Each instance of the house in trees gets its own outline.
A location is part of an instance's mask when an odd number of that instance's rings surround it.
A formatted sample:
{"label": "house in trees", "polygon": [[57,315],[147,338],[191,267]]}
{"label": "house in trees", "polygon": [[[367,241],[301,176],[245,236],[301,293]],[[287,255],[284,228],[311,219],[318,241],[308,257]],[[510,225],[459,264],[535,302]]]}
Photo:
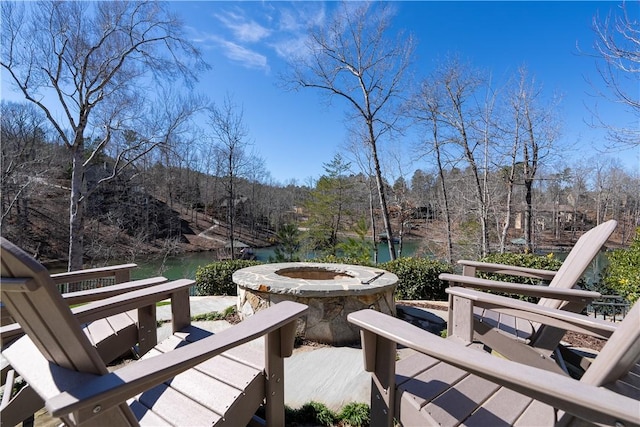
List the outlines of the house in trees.
{"label": "house in trees", "polygon": [[[544,205],[535,210],[534,224],[537,232],[582,231],[589,229],[595,224],[589,221],[585,212],[579,211],[570,205]],[[520,211],[515,214],[513,228],[518,231],[523,230],[524,226],[524,211]]]}

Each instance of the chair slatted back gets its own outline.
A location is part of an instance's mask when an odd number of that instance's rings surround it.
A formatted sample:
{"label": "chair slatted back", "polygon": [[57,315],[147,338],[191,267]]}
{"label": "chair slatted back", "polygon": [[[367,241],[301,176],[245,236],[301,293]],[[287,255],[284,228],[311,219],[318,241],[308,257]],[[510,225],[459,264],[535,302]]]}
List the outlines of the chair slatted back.
{"label": "chair slatted back", "polygon": [[[72,370],[87,373],[103,375],[108,373],[107,367],[82,330],[80,325],[63,299],[45,267],[21,249],[0,236],[0,291],[1,299],[28,337],[42,354],[50,363]],[[136,425],[135,417],[127,405],[123,403],[113,410],[107,411],[101,415],[103,420],[109,420],[110,424]],[[64,421],[74,425],[78,420],[73,415]]]}
{"label": "chair slatted back", "polygon": [[47,269],[30,256],[2,237],[1,248],[2,283],[1,290],[2,300],[14,317],[41,352],[51,363],[70,369],[89,373],[102,374],[107,373],[106,367],[95,349],[89,341],[53,283]]}
{"label": "chair slatted back", "polygon": [[608,340],[593,362],[582,377],[581,381],[597,386],[601,386],[613,383],[628,374],[640,359],[640,302],[636,302]]}
{"label": "chair slatted back", "polygon": [[[617,225],[616,220],[609,220],[588,231],[580,237],[564,261],[562,265],[549,285],[550,287],[563,288],[573,288],[582,276],[615,229]],[[544,298],[539,301],[541,305],[552,308],[561,308],[562,302],[557,300]]]}

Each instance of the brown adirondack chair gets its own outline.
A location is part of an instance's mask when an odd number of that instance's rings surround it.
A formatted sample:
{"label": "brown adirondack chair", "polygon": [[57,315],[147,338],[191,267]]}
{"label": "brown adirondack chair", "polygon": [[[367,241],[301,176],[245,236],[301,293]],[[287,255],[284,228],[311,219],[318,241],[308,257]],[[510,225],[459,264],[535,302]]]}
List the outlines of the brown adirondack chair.
{"label": "brown adirondack chair", "polygon": [[[615,229],[617,221],[610,220],[590,230],[580,237],[557,272],[497,264],[468,261],[459,261],[463,266],[463,275],[449,274],[441,274],[439,279],[449,282],[450,286],[458,286],[532,296],[541,298],[537,304],[543,307],[556,308],[572,312],[581,312],[589,302],[600,297],[599,293],[576,289],[575,286]],[[498,312],[490,308],[475,307],[475,339],[510,359],[557,372],[567,371],[559,350],[559,344],[566,331],[556,328],[519,318],[512,313]],[[548,286],[540,286],[519,284],[489,280],[475,277],[479,271],[537,278],[550,281]],[[449,315],[449,324],[451,324],[453,313],[450,306]]]}
{"label": "brown adirondack chair", "polygon": [[[372,373],[371,426],[392,426],[394,418],[403,426],[459,425],[480,426],[522,425],[529,426],[602,424],[628,427],[640,425],[640,339],[640,303],[635,304],[621,324],[615,324],[577,314],[464,288],[449,288],[456,310],[452,335],[444,339],[400,320],[371,310],[364,310],[348,315],[349,321],[361,328],[365,369]],[[523,310],[519,315],[532,321],[545,322],[564,329],[610,338],[580,381],[567,376],[497,357],[471,345],[473,330],[473,308],[476,304],[506,306],[513,312]],[[396,362],[397,343],[413,349],[415,353]]]}
{"label": "brown adirondack chair", "polygon": [[[157,342],[156,329],[140,329],[137,319],[137,311],[133,310],[83,324],[83,330],[106,364],[130,353],[135,358],[151,349]],[[137,264],[124,264],[55,274],[50,275],[53,283],[57,285],[95,280],[110,279],[116,284],[110,286],[74,292],[63,293],[62,297],[69,306],[79,305],[167,282],[165,277],[154,277],[140,280],[130,281],[131,271]],[[8,393],[3,394],[3,399],[0,403],[0,420],[8,426],[32,419],[34,413],[43,407],[43,402],[27,385],[16,394]],[[3,349],[10,342],[23,335],[22,328],[11,316],[5,305],[0,302],[0,316],[2,324],[0,328],[0,336]],[[0,382],[5,385],[4,390],[11,390],[15,379],[15,373],[5,359],[1,359]]]}
{"label": "brown adirondack chair", "polygon": [[[62,297],[69,306],[80,305],[117,295],[167,282],[166,278],[161,276],[132,281],[130,280],[131,270],[135,268],[137,264],[123,264],[62,273],[50,274],[53,284],[59,285],[67,283],[109,278],[114,280],[114,285],[79,291],[63,293]],[[140,331],[138,327],[136,310],[126,313],[122,313],[102,319],[83,325],[83,329],[105,362],[109,363],[131,351],[136,354],[140,354],[153,347],[154,343],[147,349],[138,347]],[[2,346],[23,334],[21,327],[11,316],[4,304],[0,303],[0,310],[2,321],[0,329],[0,335]]]}
{"label": "brown adirondack chair", "polygon": [[[43,402],[52,416],[61,418],[68,425],[125,425],[152,424],[175,425],[246,425],[251,421],[256,410],[264,403],[267,423],[271,425],[282,425],[284,421],[283,358],[292,353],[297,318],[306,312],[306,306],[291,302],[285,302],[258,313],[240,324],[214,335],[191,325],[188,288],[192,281],[185,280],[166,283],[108,298],[79,307],[72,312],[59,293],[45,268],[13,244],[1,238],[2,282],[0,288],[2,300],[13,317],[20,323],[26,335],[10,343],[2,352],[18,374],[23,377]],[[138,309],[138,321],[148,329],[155,329],[155,303],[166,298],[171,297],[173,335],[159,344],[139,360],[127,364],[110,373],[97,351],[81,328],[81,324],[134,309]],[[265,336],[265,349],[263,355],[244,343]]]}

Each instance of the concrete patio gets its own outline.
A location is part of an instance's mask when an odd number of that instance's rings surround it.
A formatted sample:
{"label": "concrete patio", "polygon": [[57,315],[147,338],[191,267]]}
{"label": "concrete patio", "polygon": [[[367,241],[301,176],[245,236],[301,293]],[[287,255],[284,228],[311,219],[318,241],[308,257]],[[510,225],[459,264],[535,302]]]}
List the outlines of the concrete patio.
{"label": "concrete patio", "polygon": [[[323,403],[331,409],[337,411],[350,402],[368,403],[370,398],[370,376],[363,368],[362,352],[359,348],[346,346],[334,347],[323,345],[304,345],[295,349],[292,357],[285,359],[285,403],[294,409],[312,401]],[[191,315],[219,312],[236,305],[237,296],[211,296],[209,297],[191,297]],[[443,310],[425,309],[410,307],[409,310],[412,317],[423,314],[427,322],[445,322],[447,314],[445,304]],[[200,321],[193,324],[199,327],[215,333],[231,326],[227,321]],[[171,309],[168,304],[157,308],[158,319],[168,321],[171,317]],[[170,324],[167,323],[159,329],[159,340],[170,334]],[[263,345],[263,340],[259,339],[249,344],[259,346]],[[399,350],[401,358],[406,350]]]}

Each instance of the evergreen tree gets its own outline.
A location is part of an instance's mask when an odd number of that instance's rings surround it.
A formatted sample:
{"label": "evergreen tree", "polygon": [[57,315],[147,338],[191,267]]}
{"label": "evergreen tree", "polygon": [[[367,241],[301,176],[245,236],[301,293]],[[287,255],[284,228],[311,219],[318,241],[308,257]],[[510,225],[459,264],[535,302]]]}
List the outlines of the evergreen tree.
{"label": "evergreen tree", "polygon": [[349,190],[352,186],[346,173],[350,170],[350,162],[345,162],[340,154],[336,154],[332,161],[323,165],[326,173],[318,181],[315,188],[311,191],[310,196],[306,204],[309,219],[307,223],[308,229],[308,243],[311,249],[320,251],[327,254],[336,255],[338,240],[338,233],[344,229],[343,222],[350,213],[348,209],[348,202]]}

